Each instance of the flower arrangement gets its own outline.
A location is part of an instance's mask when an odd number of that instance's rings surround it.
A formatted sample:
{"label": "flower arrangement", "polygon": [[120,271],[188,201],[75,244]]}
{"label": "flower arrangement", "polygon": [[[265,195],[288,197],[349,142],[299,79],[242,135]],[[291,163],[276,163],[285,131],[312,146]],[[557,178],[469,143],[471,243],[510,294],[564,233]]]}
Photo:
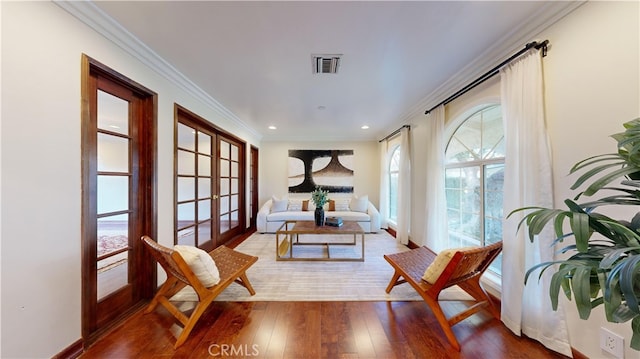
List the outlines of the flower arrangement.
{"label": "flower arrangement", "polygon": [[315,190],[311,193],[311,199],[316,206],[316,208],[322,208],[329,200],[328,195],[328,191],[326,190],[322,190],[321,186],[316,186]]}

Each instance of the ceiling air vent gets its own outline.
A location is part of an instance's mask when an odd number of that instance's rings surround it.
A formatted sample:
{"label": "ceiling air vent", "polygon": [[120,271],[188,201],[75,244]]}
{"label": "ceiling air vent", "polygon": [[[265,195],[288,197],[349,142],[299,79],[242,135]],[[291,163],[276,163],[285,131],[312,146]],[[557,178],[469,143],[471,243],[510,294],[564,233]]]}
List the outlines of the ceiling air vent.
{"label": "ceiling air vent", "polygon": [[312,55],[312,61],[313,73],[329,73],[333,74],[337,73],[340,64],[340,60],[341,54],[337,54],[333,55]]}

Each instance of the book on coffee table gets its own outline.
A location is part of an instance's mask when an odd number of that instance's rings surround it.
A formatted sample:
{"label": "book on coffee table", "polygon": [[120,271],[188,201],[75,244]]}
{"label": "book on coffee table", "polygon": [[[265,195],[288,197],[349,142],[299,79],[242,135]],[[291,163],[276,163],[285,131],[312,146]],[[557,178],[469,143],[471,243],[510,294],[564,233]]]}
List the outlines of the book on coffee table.
{"label": "book on coffee table", "polygon": [[332,217],[327,217],[325,221],[325,225],[338,227],[343,225],[343,221],[341,217],[336,217],[330,216]]}

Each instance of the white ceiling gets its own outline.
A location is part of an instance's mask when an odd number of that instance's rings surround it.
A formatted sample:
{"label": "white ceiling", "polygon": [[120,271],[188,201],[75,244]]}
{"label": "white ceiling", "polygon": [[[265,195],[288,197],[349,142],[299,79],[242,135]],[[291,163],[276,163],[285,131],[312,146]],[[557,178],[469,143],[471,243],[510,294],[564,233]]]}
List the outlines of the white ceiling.
{"label": "white ceiling", "polygon": [[[329,2],[289,1],[282,2],[158,1],[98,1],[96,5],[154,52],[212,97],[237,119],[267,140],[377,140],[449,95],[463,85],[535,39],[531,37],[575,7],[576,3],[561,2],[401,1],[382,2],[376,1]],[[338,74],[312,74],[311,54],[343,54]],[[269,125],[277,126],[277,130],[268,130]]]}

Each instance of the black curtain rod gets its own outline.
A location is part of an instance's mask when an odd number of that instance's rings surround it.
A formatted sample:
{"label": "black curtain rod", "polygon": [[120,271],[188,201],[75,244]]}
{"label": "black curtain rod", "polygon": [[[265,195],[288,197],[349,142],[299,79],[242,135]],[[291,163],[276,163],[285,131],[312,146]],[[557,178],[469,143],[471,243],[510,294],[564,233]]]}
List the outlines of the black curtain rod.
{"label": "black curtain rod", "polygon": [[410,128],[410,125],[403,125],[403,126],[397,129],[379,141],[380,142],[384,141],[395,135],[400,132],[403,128]]}
{"label": "black curtain rod", "polygon": [[535,41],[530,43],[526,44],[525,48],[519,51],[492,69],[470,83],[455,93],[425,112],[425,116],[441,105],[446,105],[490,78],[499,73],[500,68],[517,58],[532,48],[541,49],[542,47],[542,57],[546,56],[549,40],[545,40],[539,43]]}

